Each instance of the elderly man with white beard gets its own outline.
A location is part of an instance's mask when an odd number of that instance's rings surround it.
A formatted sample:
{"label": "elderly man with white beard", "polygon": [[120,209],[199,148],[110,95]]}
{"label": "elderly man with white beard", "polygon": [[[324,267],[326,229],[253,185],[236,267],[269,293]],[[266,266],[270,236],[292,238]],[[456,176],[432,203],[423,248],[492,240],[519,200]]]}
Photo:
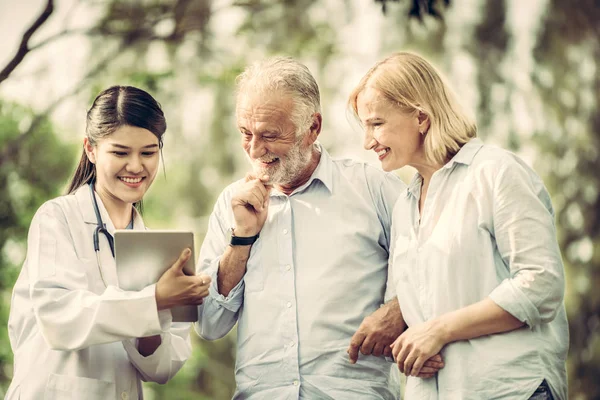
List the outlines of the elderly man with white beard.
{"label": "elderly man with white beard", "polygon": [[[213,278],[209,295],[201,306],[197,331],[205,339],[212,340],[223,337],[238,322],[235,399],[399,399],[399,386],[389,384],[390,364],[383,355],[391,355],[389,346],[404,328],[398,303],[391,288],[386,289],[392,207],[406,187],[397,177],[363,163],[350,160],[333,160],[317,140],[322,124],[319,89],[311,73],[305,66],[290,58],[273,58],[250,66],[238,78],[236,113],[242,146],[252,166],[246,178],[227,187],[217,200],[199,258],[198,270]],[[437,355],[427,362],[421,377],[431,377],[443,364]]]}

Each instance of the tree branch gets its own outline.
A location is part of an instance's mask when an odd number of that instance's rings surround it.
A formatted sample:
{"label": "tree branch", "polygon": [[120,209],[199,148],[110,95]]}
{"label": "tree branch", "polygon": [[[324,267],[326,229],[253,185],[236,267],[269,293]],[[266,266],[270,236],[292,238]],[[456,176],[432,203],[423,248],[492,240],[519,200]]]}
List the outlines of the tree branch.
{"label": "tree branch", "polygon": [[33,46],[29,47],[30,52],[38,49],[56,40],[68,35],[77,34],[82,34],[87,35],[92,33],[92,30],[86,29],[66,29],[54,35],[48,37]]}
{"label": "tree branch", "polygon": [[117,48],[106,56],[99,62],[80,80],[78,84],[69,91],[59,97],[45,109],[34,117],[29,127],[17,137],[11,141],[5,143],[0,154],[0,167],[6,162],[11,160],[19,154],[18,150],[21,145],[38,127],[43,120],[48,117],[51,112],[64,101],[70,97],[78,93],[85,88],[88,81],[97,74],[108,66],[123,50],[125,46],[122,42]]}
{"label": "tree branch", "polygon": [[29,51],[29,41],[32,36],[48,19],[54,10],[54,0],[48,0],[45,8],[43,11],[30,27],[24,34],[16,54],[9,62],[6,66],[0,73],[0,83],[7,79],[8,77],[23,60]]}

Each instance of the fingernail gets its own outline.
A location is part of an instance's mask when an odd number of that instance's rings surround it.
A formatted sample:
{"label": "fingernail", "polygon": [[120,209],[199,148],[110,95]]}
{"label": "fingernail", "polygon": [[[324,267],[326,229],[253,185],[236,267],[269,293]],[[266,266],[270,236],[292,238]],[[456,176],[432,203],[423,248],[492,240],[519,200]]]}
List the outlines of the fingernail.
{"label": "fingernail", "polygon": [[186,250],[185,248],[184,255],[186,256],[190,255],[191,251],[188,247]]}

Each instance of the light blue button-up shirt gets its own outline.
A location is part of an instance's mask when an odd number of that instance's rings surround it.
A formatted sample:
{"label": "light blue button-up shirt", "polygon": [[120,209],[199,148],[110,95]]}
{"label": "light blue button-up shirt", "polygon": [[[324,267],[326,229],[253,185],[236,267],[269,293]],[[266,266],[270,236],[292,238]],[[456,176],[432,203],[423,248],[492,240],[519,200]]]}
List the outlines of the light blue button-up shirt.
{"label": "light blue button-up shirt", "polygon": [[257,241],[252,247],[244,279],[225,297],[218,293],[216,276],[220,258],[227,246],[226,231],[235,224],[230,203],[236,184],[231,185],[220,195],[210,219],[208,232],[201,250],[198,270],[211,275],[213,280],[209,295],[200,308],[200,321],[196,328],[200,335],[208,340],[223,337],[238,322],[238,347],[235,373],[237,386],[236,399],[399,399],[399,387],[388,387],[390,364],[383,357],[361,356],[355,365],[350,364],[346,351],[352,337],[364,318],[376,310],[383,302],[386,289],[392,207],[399,195],[407,187],[395,175],[383,172],[366,164],[349,160],[333,160],[322,148],[320,162],[309,181],[288,196],[272,189],[268,217]]}
{"label": "light blue button-up shirt", "polygon": [[448,344],[442,351],[445,367],[438,372],[437,379],[408,378],[405,396],[409,400],[432,399],[448,400],[513,399],[528,399],[545,378],[556,400],[567,398],[565,362],[568,346],[568,326],[563,303],[564,289],[564,272],[556,236],[553,211],[549,195],[540,179],[531,168],[513,154],[499,148],[484,145],[479,139],[472,139],[441,169],[432,176],[420,221],[418,205],[422,180],[418,173],[394,208],[390,278],[395,284],[404,319],[411,326],[467,306],[489,297],[501,307],[527,325],[521,329]]}

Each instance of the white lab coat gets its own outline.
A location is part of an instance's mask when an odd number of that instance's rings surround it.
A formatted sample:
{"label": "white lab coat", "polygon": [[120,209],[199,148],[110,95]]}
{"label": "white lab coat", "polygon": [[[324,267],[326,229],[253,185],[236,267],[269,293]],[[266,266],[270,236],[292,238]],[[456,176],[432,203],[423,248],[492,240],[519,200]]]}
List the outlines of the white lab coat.
{"label": "white lab coat", "polygon": [[[42,205],[32,220],[28,237],[27,257],[13,291],[8,328],[11,346],[14,354],[14,376],[5,399],[45,400],[58,399],[122,399],[142,399],[141,380],[164,383],[174,376],[191,353],[188,323],[172,323],[170,310],[157,312],[154,284],[138,292],[119,290],[115,264],[107,239],[100,233],[100,256],[103,275],[109,287],[105,287],[100,276],[92,239],[97,223],[88,186],[84,185],[73,194],[57,198]],[[152,355],[144,358],[136,348],[137,338],[161,334],[162,343]],[[96,196],[103,220],[112,235],[114,227],[100,199]],[[142,219],[136,212],[133,229],[145,229]]]}

